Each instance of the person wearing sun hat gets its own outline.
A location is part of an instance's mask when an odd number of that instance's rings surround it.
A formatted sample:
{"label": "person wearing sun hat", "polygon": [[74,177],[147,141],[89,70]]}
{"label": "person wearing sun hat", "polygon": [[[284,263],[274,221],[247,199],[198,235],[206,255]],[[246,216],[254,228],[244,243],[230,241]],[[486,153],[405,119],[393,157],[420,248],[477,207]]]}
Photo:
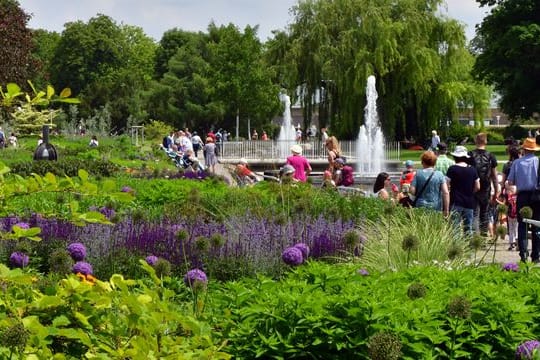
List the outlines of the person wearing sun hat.
{"label": "person wearing sun hat", "polygon": [[[513,161],[507,181],[509,186],[515,185],[517,192],[518,235],[518,242],[519,254],[522,262],[526,262],[529,255],[528,250],[527,225],[520,214],[520,210],[525,207],[530,207],[532,210],[532,219],[536,220],[540,220],[540,202],[533,201],[533,195],[538,189],[538,174],[539,160],[534,151],[540,150],[536,143],[536,138],[526,138],[522,146],[523,156]],[[532,239],[531,260],[537,264],[540,260],[540,239],[536,230],[532,230]]]}
{"label": "person wearing sun hat", "polygon": [[452,218],[456,224],[463,224],[464,232],[469,235],[473,235],[474,210],[476,207],[476,200],[474,195],[480,188],[480,180],[477,172],[475,168],[469,165],[470,156],[465,146],[456,146],[455,150],[450,154],[454,157],[455,163],[449,167],[446,174],[448,181],[450,193],[450,209]]}
{"label": "person wearing sun hat", "polygon": [[306,182],[308,176],[312,170],[311,166],[306,158],[302,156],[302,147],[296,143],[295,145],[291,146],[291,150],[292,156],[287,157],[286,164],[290,165],[295,168],[295,172],[293,178],[301,182]]}

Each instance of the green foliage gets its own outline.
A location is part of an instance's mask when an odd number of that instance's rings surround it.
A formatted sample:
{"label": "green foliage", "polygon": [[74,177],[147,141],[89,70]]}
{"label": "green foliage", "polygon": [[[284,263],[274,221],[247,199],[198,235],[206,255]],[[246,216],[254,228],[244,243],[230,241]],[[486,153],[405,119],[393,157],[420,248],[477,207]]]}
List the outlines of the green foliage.
{"label": "green foliage", "polygon": [[468,254],[468,242],[459,229],[444,219],[439,212],[431,211],[426,211],[422,209],[399,209],[390,216],[384,216],[374,221],[368,221],[360,226],[367,239],[362,257],[362,261],[367,268],[381,271],[396,270],[401,270],[408,267],[410,263],[430,264],[435,261],[449,267],[455,267],[463,264]]}
{"label": "green foliage", "polygon": [[[434,267],[416,267],[400,272],[375,273],[367,276],[358,275],[354,265],[330,265],[313,262],[298,268],[278,282],[262,277],[224,284],[222,288],[210,292],[213,309],[227,308],[225,316],[216,318],[217,324],[228,324],[222,328],[222,338],[228,340],[226,350],[239,359],[263,358],[364,359],[372,358],[375,345],[374,336],[386,340],[378,343],[377,348],[401,352],[402,357],[391,357],[390,353],[378,358],[424,359],[433,358],[508,359],[513,358],[516,346],[525,340],[535,339],[538,332],[539,304],[537,295],[540,271],[514,273],[501,271],[499,266],[454,270],[450,271]],[[422,297],[410,297],[411,284],[422,283]]]}
{"label": "green foliage", "polygon": [[498,5],[482,21],[477,31],[476,50],[478,54],[474,70],[480,79],[494,85],[495,89],[501,96],[500,107],[512,118],[527,118],[540,110],[540,91],[536,85],[540,80],[540,69],[537,65],[537,59],[540,54],[540,19],[538,15],[540,11],[540,4],[535,0],[476,0],[483,5]]}
{"label": "green foliage", "polygon": [[117,165],[109,161],[98,159],[96,153],[91,151],[91,150],[80,158],[66,158],[55,161],[35,161],[19,162],[11,166],[12,173],[22,176],[29,176],[33,174],[45,175],[47,173],[51,173],[60,176],[77,176],[79,169],[85,169],[94,176],[101,177],[110,177],[115,175],[119,169]]}
{"label": "green foliage", "polygon": [[173,129],[174,131],[173,127],[162,122],[157,120],[153,120],[149,124],[145,126],[145,135],[147,139],[154,140],[161,140],[164,136],[168,136]]}
{"label": "green foliage", "polygon": [[[109,281],[96,280],[91,277],[79,278],[72,275],[49,289],[49,295],[39,291],[33,283],[33,276],[17,270],[11,271],[0,263],[0,283],[5,286],[0,307],[0,337],[4,340],[0,344],[0,358],[34,358],[38,359],[91,358],[109,359],[114,358],[146,359],[157,358],[197,359],[230,359],[229,355],[222,351],[220,345],[215,342],[212,328],[205,323],[194,319],[184,307],[172,300],[177,295],[153,274],[152,268],[144,267],[153,280],[126,280],[120,275],[113,275]],[[185,286],[182,290],[187,296],[189,291]]]}
{"label": "green foliage", "polygon": [[528,129],[525,128],[521,126],[516,122],[512,123],[504,129],[504,137],[507,138],[513,137],[514,139],[518,140],[526,138],[528,135]]}
{"label": "green foliage", "polygon": [[[466,48],[463,27],[458,21],[439,16],[438,9],[444,1],[433,0],[426,6],[425,0],[376,2],[365,0],[356,1],[348,0],[338,2],[316,1],[303,2],[294,7],[293,13],[294,19],[287,34],[281,33],[268,43],[270,64],[279,72],[276,77],[280,84],[285,84],[289,94],[296,94],[296,87],[302,86],[301,99],[304,109],[304,128],[308,127],[313,114],[318,112],[321,118],[321,124],[331,124],[333,134],[346,139],[356,138],[358,130],[364,118],[361,110],[365,105],[365,86],[368,76],[372,75],[376,77],[380,104],[384,111],[381,115],[381,123],[387,138],[413,136],[417,138],[428,134],[432,128],[440,128],[441,122],[457,118],[457,103],[461,102],[474,108],[475,119],[479,117],[487,107],[489,96],[486,86],[474,81],[469,74],[475,60]],[[311,99],[321,92],[321,104],[314,104]]]}

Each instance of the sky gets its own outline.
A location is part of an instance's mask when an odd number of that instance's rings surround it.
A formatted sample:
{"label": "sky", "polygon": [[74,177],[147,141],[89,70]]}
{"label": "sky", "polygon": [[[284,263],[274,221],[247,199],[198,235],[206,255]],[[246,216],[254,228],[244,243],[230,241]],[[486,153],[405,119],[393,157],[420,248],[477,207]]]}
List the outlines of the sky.
{"label": "sky", "polygon": [[[141,27],[147,35],[159,41],[165,31],[176,27],[188,31],[206,31],[209,23],[213,21],[217,26],[233,23],[242,30],[248,25],[254,26],[259,25],[258,35],[261,40],[265,41],[272,36],[272,30],[284,30],[292,20],[289,10],[295,4],[297,0],[73,0],[69,1],[61,0],[19,0],[21,7],[32,16],[28,26],[34,29],[40,28],[51,31],[62,32],[65,23],[80,20],[85,22],[99,14],[108,15],[118,23],[137,26]],[[442,14],[458,20],[466,25],[466,34],[468,39],[473,39],[475,25],[481,22],[488,11],[484,8],[479,8],[475,0],[446,0],[447,9],[442,9]]]}

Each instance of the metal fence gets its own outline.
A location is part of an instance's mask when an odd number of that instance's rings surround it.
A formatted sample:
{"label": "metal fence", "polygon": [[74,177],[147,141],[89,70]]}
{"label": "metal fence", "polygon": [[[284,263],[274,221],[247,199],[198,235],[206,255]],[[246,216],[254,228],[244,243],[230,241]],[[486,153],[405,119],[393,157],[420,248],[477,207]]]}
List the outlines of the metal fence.
{"label": "metal fence", "polygon": [[[327,159],[327,152],[323,142],[317,140],[299,143],[295,141],[265,141],[260,140],[256,141],[229,141],[217,144],[220,158],[227,160],[244,158],[250,160],[254,160],[267,161],[279,159],[284,159],[291,154],[290,147],[295,144],[299,144],[303,150],[302,155],[310,160],[323,159]],[[385,160],[400,160],[400,146],[399,142],[385,142]],[[351,160],[356,159],[356,153],[357,141],[340,141],[340,146],[342,151],[342,155]]]}

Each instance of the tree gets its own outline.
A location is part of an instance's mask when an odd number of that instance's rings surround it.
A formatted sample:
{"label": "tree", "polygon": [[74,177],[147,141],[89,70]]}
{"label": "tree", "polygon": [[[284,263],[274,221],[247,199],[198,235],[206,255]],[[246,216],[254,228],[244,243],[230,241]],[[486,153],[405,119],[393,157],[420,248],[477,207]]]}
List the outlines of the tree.
{"label": "tree", "polygon": [[[294,20],[288,30],[288,37],[280,36],[280,41],[269,42],[269,50],[274,58],[281,58],[280,63],[289,74],[282,76],[288,87],[288,93],[295,95],[300,88],[300,99],[305,110],[305,126],[307,126],[322,94],[321,113],[327,117],[333,133],[342,138],[357,138],[359,126],[363,123],[366,81],[369,75],[376,75],[379,98],[379,111],[382,125],[387,138],[411,136],[425,136],[434,128],[438,129],[450,120],[455,119],[458,101],[465,102],[485,107],[486,102],[480,98],[472,98],[485,92],[472,90],[484,86],[473,82],[469,74],[472,66],[472,58],[465,47],[465,38],[463,27],[457,21],[440,17],[437,12],[442,0],[379,1],[363,0],[315,1],[301,1],[293,8]],[[286,64],[296,64],[294,69],[288,68]]]}
{"label": "tree", "polygon": [[55,61],[55,51],[61,37],[59,33],[55,32],[51,32],[41,29],[33,30],[33,40],[34,46],[32,52],[32,56],[39,65],[39,71],[36,71],[32,79],[32,83],[39,88],[44,87],[51,82],[49,70],[51,68],[51,64]]}
{"label": "tree", "polygon": [[210,23],[208,34],[200,33],[189,33],[174,29],[165,34],[157,51],[158,65],[157,73],[164,71],[162,78],[154,84],[149,96],[149,109],[151,117],[179,127],[188,127],[196,129],[208,129],[213,126],[231,129],[235,126],[237,114],[240,118],[241,131],[247,130],[248,120],[256,127],[268,122],[279,110],[278,87],[272,83],[272,70],[263,62],[263,47],[256,35],[256,28],[247,27],[242,34],[233,24],[218,27]]}
{"label": "tree", "polygon": [[479,54],[474,68],[478,78],[492,84],[501,97],[500,105],[503,110],[513,118],[518,117],[524,118],[540,112],[540,89],[538,85],[540,77],[540,4],[537,0],[476,0],[482,6],[495,6],[489,15],[485,17],[477,30],[476,50]]}
{"label": "tree", "polygon": [[107,105],[111,110],[112,126],[119,130],[125,128],[128,117],[133,116],[144,118],[146,114],[142,107],[141,92],[145,90],[152,77],[153,72],[155,45],[153,41],[139,28],[131,26],[119,26],[110,18],[104,15],[98,15],[86,24],[80,21],[66,24],[55,52],[55,61],[50,66],[51,78],[54,85],[58,87],[70,86],[76,94],[80,94],[82,101],[81,114],[88,116],[93,109],[102,108]]}
{"label": "tree", "polygon": [[31,78],[33,70],[37,68],[37,64],[31,56],[31,51],[33,46],[31,30],[27,28],[27,23],[31,17],[20,8],[18,1],[14,0],[0,0],[0,86],[4,86],[9,82],[21,84],[26,84],[26,81]]}
{"label": "tree", "polygon": [[235,127],[237,115],[240,121],[239,133],[247,134],[247,126],[248,120],[255,127],[268,123],[279,111],[280,107],[278,86],[272,83],[273,74],[271,69],[266,66],[263,56],[263,48],[257,36],[257,28],[247,26],[242,34],[233,24],[217,27],[212,22],[209,26],[209,44],[210,62],[212,66],[212,82],[215,87],[215,95],[221,102],[227,106],[223,125],[230,129]]}

